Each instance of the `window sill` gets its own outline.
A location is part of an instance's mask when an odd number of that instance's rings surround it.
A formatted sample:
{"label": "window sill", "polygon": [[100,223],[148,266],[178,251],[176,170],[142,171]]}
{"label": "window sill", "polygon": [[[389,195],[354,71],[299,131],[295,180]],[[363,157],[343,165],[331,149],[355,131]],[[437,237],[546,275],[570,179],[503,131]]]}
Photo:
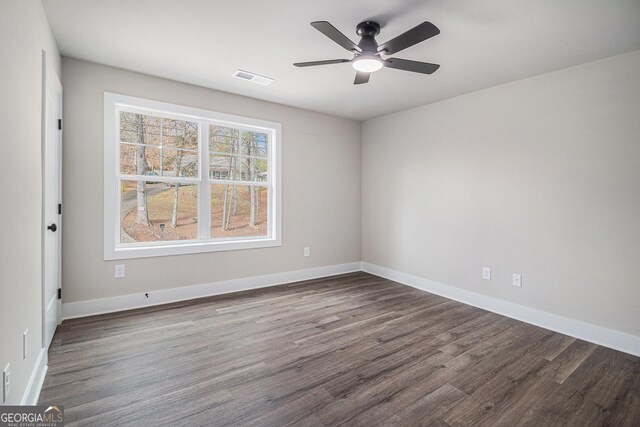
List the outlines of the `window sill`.
{"label": "window sill", "polygon": [[141,258],[191,254],[249,249],[281,246],[281,240],[274,238],[256,238],[254,239],[229,240],[186,242],[179,242],[162,245],[151,245],[104,247],[104,261]]}

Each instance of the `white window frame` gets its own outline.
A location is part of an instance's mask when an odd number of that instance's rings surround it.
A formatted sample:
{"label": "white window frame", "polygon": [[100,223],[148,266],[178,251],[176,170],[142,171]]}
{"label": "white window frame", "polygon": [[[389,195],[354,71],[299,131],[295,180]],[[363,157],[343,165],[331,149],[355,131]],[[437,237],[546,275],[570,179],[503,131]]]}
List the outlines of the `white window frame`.
{"label": "white window frame", "polygon": [[[216,112],[113,93],[104,92],[104,260],[115,260],[188,254],[281,246],[282,210],[281,172],[281,124],[273,122]],[[158,114],[163,117],[199,122],[198,148],[199,152],[199,169],[197,178],[179,178],[180,182],[192,182],[198,186],[198,229],[199,239],[192,240],[130,243],[120,244],[120,184],[119,131],[118,127],[120,111],[140,112],[146,114]],[[210,187],[212,183],[239,183],[245,186],[250,182],[210,179],[208,174],[209,166],[208,125],[216,125],[269,134],[268,154],[269,162],[267,183],[261,182],[256,184],[267,187],[268,195],[267,236],[223,238],[201,238],[209,234],[210,226],[210,216],[204,212],[210,212],[211,194]],[[166,177],[154,176],[154,181],[174,181],[179,180]]]}

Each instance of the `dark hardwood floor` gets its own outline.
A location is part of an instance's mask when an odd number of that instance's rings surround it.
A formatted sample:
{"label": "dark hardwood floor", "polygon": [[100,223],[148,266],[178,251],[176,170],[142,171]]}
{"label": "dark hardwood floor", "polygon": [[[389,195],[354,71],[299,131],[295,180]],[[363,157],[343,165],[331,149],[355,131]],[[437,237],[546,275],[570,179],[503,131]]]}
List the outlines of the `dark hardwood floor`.
{"label": "dark hardwood floor", "polygon": [[539,426],[574,425],[640,426],[640,358],[568,337],[363,273],[356,273],[306,282],[64,322],[57,331],[49,355],[49,368],[39,402],[64,404],[67,425],[206,426],[238,425],[255,426],[373,426],[524,425]]}

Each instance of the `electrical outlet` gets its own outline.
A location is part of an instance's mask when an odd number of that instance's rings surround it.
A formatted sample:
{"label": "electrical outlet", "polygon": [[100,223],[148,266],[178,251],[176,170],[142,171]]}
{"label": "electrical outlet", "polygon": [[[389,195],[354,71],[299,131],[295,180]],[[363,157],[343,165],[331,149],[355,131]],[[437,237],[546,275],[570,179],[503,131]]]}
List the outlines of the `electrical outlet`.
{"label": "electrical outlet", "polygon": [[23,334],[22,340],[23,350],[23,359],[26,359],[28,354],[28,348],[27,341],[28,329],[26,329]]}
{"label": "electrical outlet", "polygon": [[125,277],[125,265],[121,264],[119,265],[115,265],[115,277],[116,279]]}
{"label": "electrical outlet", "polygon": [[487,280],[491,280],[491,269],[488,267],[483,267],[482,270],[482,279]]}
{"label": "electrical outlet", "polygon": [[305,257],[309,257],[310,255],[310,249],[309,247],[305,247],[304,250],[304,255]]}
{"label": "electrical outlet", "polygon": [[513,277],[513,286],[520,287],[522,286],[522,281],[521,274],[515,274],[514,272]]}
{"label": "electrical outlet", "polygon": [[8,363],[3,371],[3,383],[2,381],[3,387],[2,386],[3,392],[3,401],[2,399],[3,404],[7,402],[9,397],[10,391],[11,378],[10,375],[10,364]]}

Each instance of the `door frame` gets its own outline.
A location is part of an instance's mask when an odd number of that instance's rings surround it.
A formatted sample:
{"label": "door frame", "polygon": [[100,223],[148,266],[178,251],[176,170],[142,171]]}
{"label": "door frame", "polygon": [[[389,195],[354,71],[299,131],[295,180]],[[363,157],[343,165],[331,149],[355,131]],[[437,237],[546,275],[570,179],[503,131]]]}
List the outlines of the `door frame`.
{"label": "door frame", "polygon": [[[45,195],[47,179],[46,166],[46,143],[48,135],[47,120],[47,114],[51,114],[47,108],[47,96],[51,87],[59,93],[58,106],[61,121],[63,113],[62,106],[63,89],[59,78],[56,72],[47,60],[47,54],[43,49],[42,54],[42,84],[41,151],[42,189],[41,248],[41,295],[42,305],[41,309],[42,319],[41,325],[42,329],[42,348],[47,348],[49,344],[46,338],[46,316],[47,302],[45,298],[45,280],[46,276],[45,265],[46,248],[45,241],[47,230],[47,220],[45,212]],[[57,195],[58,204],[62,204],[62,129],[55,131],[57,135],[56,165]],[[58,229],[55,234],[57,246],[56,262],[58,271],[58,289],[62,288],[61,272],[62,268],[61,260],[62,240],[62,214],[60,210],[56,222]],[[62,310],[61,299],[57,299],[57,324],[61,324]]]}

